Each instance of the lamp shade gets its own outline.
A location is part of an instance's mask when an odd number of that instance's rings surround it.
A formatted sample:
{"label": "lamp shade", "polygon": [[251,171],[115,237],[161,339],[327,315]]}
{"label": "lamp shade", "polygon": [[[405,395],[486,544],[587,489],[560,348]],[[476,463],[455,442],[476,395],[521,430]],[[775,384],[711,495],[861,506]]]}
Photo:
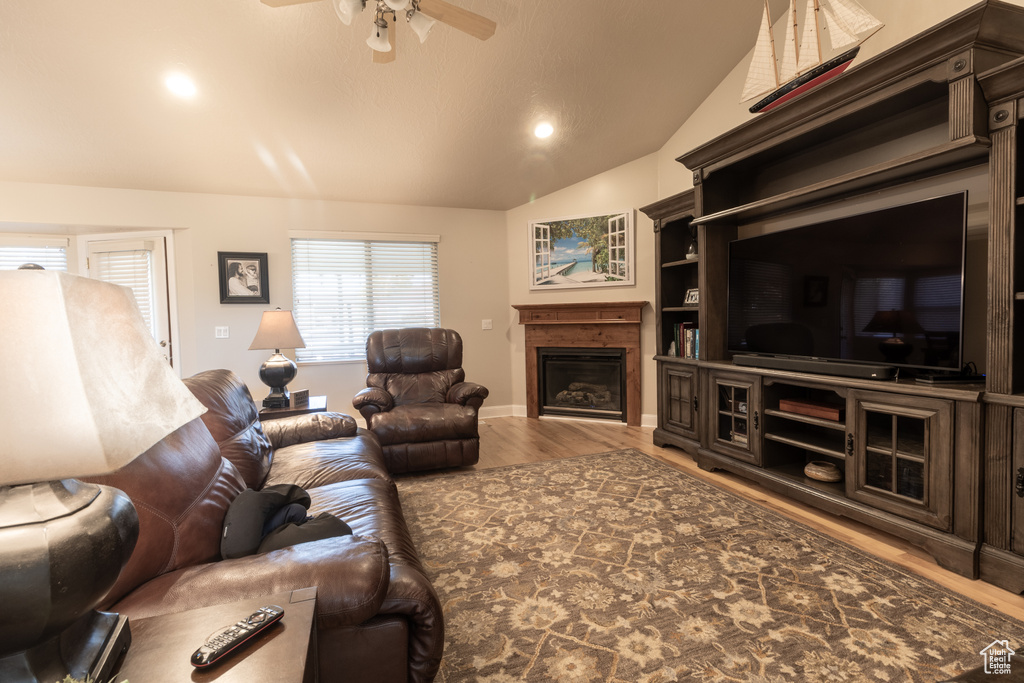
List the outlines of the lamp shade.
{"label": "lamp shade", "polygon": [[388,34],[388,27],[386,23],[382,25],[374,24],[371,35],[366,42],[372,49],[378,52],[388,52],[392,50]]}
{"label": "lamp shade", "polygon": [[289,349],[304,348],[305,344],[297,327],[291,311],[277,310],[264,312],[255,337],[249,348],[250,350],[269,349],[277,350],[284,348]]}
{"label": "lamp shade", "polygon": [[340,19],[346,26],[351,24],[353,19],[363,8],[363,0],[331,0],[336,12]]}
{"label": "lamp shade", "polygon": [[865,332],[876,332],[896,335],[899,334],[906,335],[919,334],[924,332],[913,313],[905,310],[884,310],[876,312],[864,329]]}
{"label": "lamp shade", "polygon": [[425,42],[426,38],[436,22],[435,20],[418,11],[413,13],[409,19],[409,25],[419,38],[421,43]]}
{"label": "lamp shade", "polygon": [[119,469],[176,429],[206,412],[171,368],[147,329],[130,288],[54,271],[21,270],[0,272],[0,354],[5,360],[5,390],[0,393],[0,484],[9,485],[103,474]]}

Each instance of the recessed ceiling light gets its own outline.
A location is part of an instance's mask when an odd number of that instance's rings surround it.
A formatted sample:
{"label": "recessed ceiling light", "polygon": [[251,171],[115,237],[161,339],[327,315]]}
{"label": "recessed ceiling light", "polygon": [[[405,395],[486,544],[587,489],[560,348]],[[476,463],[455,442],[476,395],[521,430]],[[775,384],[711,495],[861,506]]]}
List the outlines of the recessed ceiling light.
{"label": "recessed ceiling light", "polygon": [[172,73],[167,76],[165,80],[165,84],[170,91],[176,95],[183,98],[191,98],[196,95],[197,89],[193,81],[186,75],[179,73]]}
{"label": "recessed ceiling light", "polygon": [[537,125],[534,132],[535,136],[539,138],[546,138],[552,135],[554,130],[552,124],[544,122]]}

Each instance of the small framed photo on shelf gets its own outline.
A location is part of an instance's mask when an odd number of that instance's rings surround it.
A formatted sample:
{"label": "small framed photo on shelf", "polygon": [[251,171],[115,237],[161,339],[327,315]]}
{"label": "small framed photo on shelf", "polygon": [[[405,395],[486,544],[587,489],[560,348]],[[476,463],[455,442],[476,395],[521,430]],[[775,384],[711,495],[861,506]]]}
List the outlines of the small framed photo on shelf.
{"label": "small framed photo on shelf", "polygon": [[221,304],[247,303],[268,304],[269,299],[268,255],[264,253],[236,252],[218,252],[218,264]]}
{"label": "small framed photo on shelf", "polygon": [[696,288],[691,288],[686,291],[684,302],[684,305],[699,305],[699,290]]}

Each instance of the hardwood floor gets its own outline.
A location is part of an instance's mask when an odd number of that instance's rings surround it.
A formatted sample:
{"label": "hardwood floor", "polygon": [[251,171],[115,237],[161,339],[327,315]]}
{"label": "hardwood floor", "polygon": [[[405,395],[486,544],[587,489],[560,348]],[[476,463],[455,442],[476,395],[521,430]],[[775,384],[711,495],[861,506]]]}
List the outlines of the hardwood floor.
{"label": "hardwood floor", "polygon": [[1017,618],[1024,616],[1024,598],[983,582],[962,577],[942,568],[924,551],[902,540],[853,521],[822,512],[765,489],[728,472],[707,472],[700,470],[692,457],[681,449],[656,447],[652,441],[653,428],[628,427],[623,424],[606,422],[506,417],[485,419],[480,425],[480,461],[474,468],[488,468],[583,455],[624,448],[634,448],[692,475],[810,526],[815,529],[934,581],[956,592]]}

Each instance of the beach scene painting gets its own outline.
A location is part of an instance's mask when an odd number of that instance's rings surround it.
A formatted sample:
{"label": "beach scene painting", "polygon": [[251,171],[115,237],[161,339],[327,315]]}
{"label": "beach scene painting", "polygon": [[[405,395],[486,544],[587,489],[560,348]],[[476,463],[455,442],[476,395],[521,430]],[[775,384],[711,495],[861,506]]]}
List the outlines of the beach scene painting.
{"label": "beach scene painting", "polygon": [[533,222],[529,224],[531,244],[531,289],[547,289],[634,285],[633,216],[632,209],[615,213],[596,216],[580,216]]}

